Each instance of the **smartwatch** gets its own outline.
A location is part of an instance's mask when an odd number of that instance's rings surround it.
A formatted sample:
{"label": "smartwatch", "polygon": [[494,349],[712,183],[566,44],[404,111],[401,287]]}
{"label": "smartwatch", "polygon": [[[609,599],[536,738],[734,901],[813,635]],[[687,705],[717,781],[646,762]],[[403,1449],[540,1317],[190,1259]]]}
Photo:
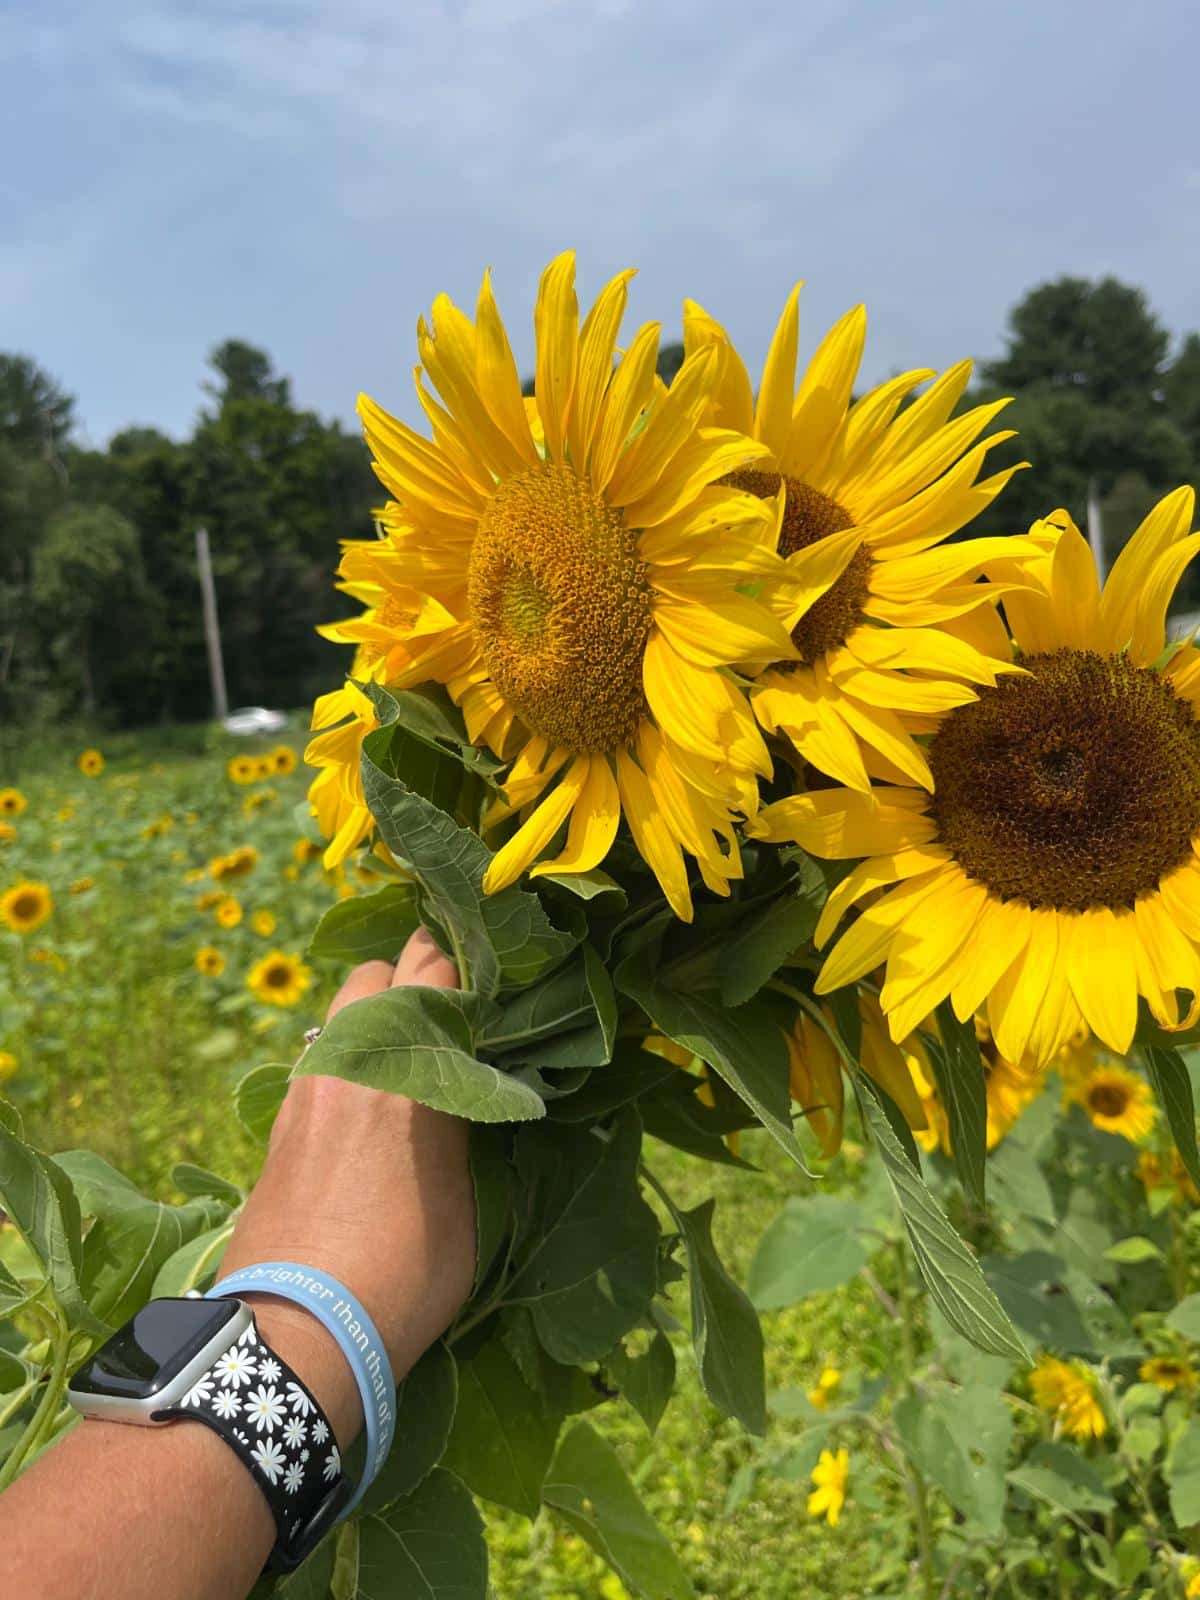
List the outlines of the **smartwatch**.
{"label": "smartwatch", "polygon": [[245,1301],[188,1296],[150,1300],[75,1373],[66,1389],[69,1402],[81,1415],[140,1425],[161,1425],[187,1418],[204,1423],[224,1439],[259,1485],[272,1511],[278,1535],[266,1569],[287,1572],[297,1567],[336,1520],[351,1496],[330,1422],[303,1381],[258,1335],[252,1309]]}

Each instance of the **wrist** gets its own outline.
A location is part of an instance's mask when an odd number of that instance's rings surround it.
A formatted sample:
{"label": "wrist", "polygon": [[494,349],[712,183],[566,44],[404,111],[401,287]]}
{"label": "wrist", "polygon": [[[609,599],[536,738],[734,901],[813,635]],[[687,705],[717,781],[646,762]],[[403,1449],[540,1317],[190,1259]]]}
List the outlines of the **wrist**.
{"label": "wrist", "polygon": [[363,1422],[361,1396],[346,1357],[319,1320],[300,1305],[255,1290],[237,1295],[252,1308],[259,1335],[303,1380],[327,1416],[343,1456],[360,1433]]}

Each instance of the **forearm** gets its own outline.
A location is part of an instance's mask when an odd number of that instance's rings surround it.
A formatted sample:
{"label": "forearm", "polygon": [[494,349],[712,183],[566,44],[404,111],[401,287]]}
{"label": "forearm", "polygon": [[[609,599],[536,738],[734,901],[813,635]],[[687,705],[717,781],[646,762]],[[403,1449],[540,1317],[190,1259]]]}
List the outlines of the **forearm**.
{"label": "forearm", "polygon": [[[50,1449],[0,1497],[0,1593],[26,1600],[241,1600],[261,1573],[275,1539],[273,1518],[261,1490],[227,1444],[204,1424],[182,1420],[159,1428],[86,1420]],[[361,1426],[361,1405],[347,1362],[328,1335],[307,1312],[277,1302],[250,1298],[261,1334],[307,1383],[329,1418],[344,1454]]]}

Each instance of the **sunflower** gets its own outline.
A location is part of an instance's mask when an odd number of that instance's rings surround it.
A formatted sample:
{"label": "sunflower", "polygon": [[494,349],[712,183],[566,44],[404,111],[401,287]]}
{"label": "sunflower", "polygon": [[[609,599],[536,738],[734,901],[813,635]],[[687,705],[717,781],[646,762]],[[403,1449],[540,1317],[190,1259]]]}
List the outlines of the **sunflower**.
{"label": "sunflower", "polygon": [[196,951],[194,958],[194,965],[197,971],[206,976],[219,977],[225,968],[225,958],[221,951],[212,946],[203,946]]}
{"label": "sunflower", "polygon": [[257,768],[255,759],[245,754],[240,754],[231,758],[227,764],[227,775],[233,783],[241,785],[247,785],[255,781]]}
{"label": "sunflower", "polygon": [[19,1066],[18,1058],[12,1053],[6,1050],[0,1050],[0,1084],[7,1082],[16,1074]]}
{"label": "sunflower", "polygon": [[227,929],[232,929],[241,923],[243,916],[243,909],[239,901],[234,896],[222,895],[218,900],[214,908],[215,919],[220,926]]}
{"label": "sunflower", "polygon": [[174,825],[174,818],[169,814],[163,814],[146,824],[141,830],[141,838],[151,840],[164,837],[170,832]]}
{"label": "sunflower", "polygon": [[14,817],[19,816],[26,810],[28,802],[26,796],[19,790],[14,787],[0,788],[0,817]]}
{"label": "sunflower", "polygon": [[260,810],[277,802],[278,797],[276,792],[273,788],[265,787],[260,789],[256,789],[244,797],[242,804],[243,815],[248,818],[255,816]]}
{"label": "sunflower", "polygon": [[260,1001],[277,1006],[293,1006],[300,1000],[311,982],[311,971],[297,957],[275,950],[256,962],[248,974],[247,985]]}
{"label": "sunflower", "polygon": [[259,853],[255,847],[248,845],[243,845],[227,855],[215,858],[210,862],[209,869],[210,875],[218,881],[245,876],[254,870],[259,860]]}
{"label": "sunflower", "polygon": [[1200,546],[1200,535],[1188,536],[1194,496],[1185,488],[1164,499],[1134,533],[1101,592],[1089,547],[1063,511],[1032,527],[1020,560],[992,565],[1022,584],[1004,599],[1023,670],[979,689],[979,699],[932,719],[928,756],[936,793],[896,785],[865,794],[838,788],[794,796],[765,809],[747,828],[757,838],[793,840],[820,857],[864,859],[833,891],[815,933],[820,946],[855,900],[884,890],[832,948],[816,984],[819,992],[834,990],[887,961],[882,1000],[893,1038],[902,1039],[947,995],[963,1021],[983,1005],[999,1052],[1006,1060],[1048,1065],[1084,1024],[1117,1054],[1128,1053],[1136,1025],[1139,993],[1163,1027],[1179,1025],[1177,989],[1200,995],[1200,760],[1200,649],[1187,644],[1165,659],[1165,613],[1178,578]]}
{"label": "sunflower", "polygon": [[262,937],[268,937],[276,931],[276,918],[272,912],[263,908],[253,913],[251,920],[251,927],[256,934]]}
{"label": "sunflower", "polygon": [[811,1480],[815,1486],[807,1501],[807,1509],[810,1516],[825,1516],[830,1527],[836,1526],[845,1502],[849,1470],[848,1451],[843,1448],[835,1453],[822,1449],[817,1464],[811,1471]]}
{"label": "sunflower", "polygon": [[[349,679],[342,688],[319,697],[314,706],[311,726],[318,735],[308,743],[304,757],[306,764],[321,769],[308,790],[309,807],[321,831],[329,841],[322,855],[327,869],[337,868],[368,834],[374,823],[363,793],[360,762],[363,740],[379,725],[370,699]],[[298,865],[322,854],[321,848],[302,838],[292,849]]]}
{"label": "sunflower", "polygon": [[1148,1197],[1157,1193],[1163,1196],[1162,1204],[1200,1206],[1200,1192],[1191,1178],[1177,1150],[1171,1149],[1168,1167],[1156,1152],[1144,1150],[1139,1153],[1135,1174],[1146,1189]]}
{"label": "sunflower", "polygon": [[[790,1058],[790,1092],[811,1126],[825,1157],[833,1157],[841,1147],[844,1121],[844,1088],[840,1057],[830,1035],[837,1030],[833,1011],[827,1006],[821,1009],[827,1026],[823,1026],[807,1012],[800,1011],[786,1039]],[[922,1130],[926,1127],[925,1109],[906,1052],[891,1040],[876,997],[860,989],[857,996],[861,1029],[860,1064],[869,1077],[881,1086],[900,1109],[910,1127]]]}
{"label": "sunflower", "polygon": [[274,775],[289,776],[296,771],[298,763],[296,752],[288,745],[278,745],[268,755]]}
{"label": "sunflower", "polygon": [[684,302],[684,338],[688,354],[715,347],[721,361],[711,412],[714,423],[753,435],[770,453],[725,481],[780,505],[779,551],[805,594],[817,589],[817,601],[788,619],[796,654],[764,665],[750,698],[764,729],[785,734],[807,761],[842,784],[867,792],[871,777],[934,787],[926,754],[912,739],[928,717],[975,699],[974,685],[992,685],[1011,665],[1005,635],[991,604],[1000,591],[975,581],[985,561],[1009,546],[1008,539],[986,539],[935,548],[986,508],[1018,469],[1016,465],[976,482],[989,450],[1013,436],[1010,430],[979,437],[1008,402],[1001,400],[951,417],[971,378],[970,361],[953,366],[903,410],[905,400],[933,374],[928,370],[909,371],[851,401],[866,332],[865,307],[851,309],[825,336],[797,387],[798,284],[783,308],[755,399],[747,370],[722,326],[693,301]]}
{"label": "sunflower", "polygon": [[49,885],[43,882],[22,881],[0,895],[0,920],[12,931],[22,934],[34,931],[48,920],[53,910],[53,900]]}
{"label": "sunflower", "polygon": [[[379,680],[401,688],[442,682],[462,709],[468,735],[511,763],[505,781],[507,809],[523,821],[490,862],[483,887],[498,892],[525,872],[581,873],[599,865],[613,844],[622,817],[678,917],[693,914],[686,857],[695,857],[707,887],[721,894],[742,874],[733,817],[757,809],[757,783],[772,764],[732,664],[762,665],[794,656],[786,625],[771,609],[777,586],[797,588],[775,551],[778,508],[721,480],[767,455],[767,448],[730,429],[710,426],[708,407],[719,354],[701,349],[685,361],[669,390],[655,381],[658,325],[644,326],[613,362],[630,272],[610,281],[580,327],[571,252],[545,269],[536,304],[536,402],[545,442],[535,443],[508,339],[485,275],[474,322],[442,295],[418,328],[418,397],[434,429],[431,444],[363,397],[359,406],[378,475],[395,497],[379,515],[385,538],[348,547],[339,570],[347,584],[371,584],[373,622],[389,617]],[[327,777],[343,797],[343,827],[357,827],[353,777]],[[425,389],[425,375],[439,389],[441,404]]]}
{"label": "sunflower", "polygon": [[9,823],[0,819],[0,845],[6,845],[12,843],[17,838],[17,830]]}
{"label": "sunflower", "polygon": [[77,763],[79,771],[86,777],[97,777],[103,772],[105,764],[103,755],[98,749],[90,748],[83,751],[80,755]]}
{"label": "sunflower", "polygon": [[195,899],[196,908],[202,912],[210,910],[219,904],[226,898],[225,892],[219,889],[207,890]]}
{"label": "sunflower", "polygon": [[816,1384],[805,1392],[808,1400],[815,1409],[826,1410],[840,1388],[842,1377],[840,1370],[830,1366],[824,1367]]}
{"label": "sunflower", "polygon": [[1041,1409],[1053,1415],[1074,1438],[1100,1438],[1107,1430],[1107,1421],[1099,1402],[1094,1375],[1080,1362],[1070,1363],[1049,1356],[1040,1359],[1030,1374],[1029,1381],[1034,1402]]}
{"label": "sunflower", "polygon": [[[976,1025],[984,1071],[986,1091],[986,1148],[990,1151],[998,1145],[1041,1091],[1044,1085],[1044,1071],[1028,1062],[1012,1063],[998,1053],[984,1019],[976,1018]],[[917,1141],[928,1151],[939,1148],[946,1154],[952,1154],[948,1117],[936,1085],[936,1077],[919,1031],[901,1045],[921,1099],[927,1122],[926,1130],[916,1132]],[[936,1033],[936,1025],[932,1017],[924,1024],[924,1031]]]}
{"label": "sunflower", "polygon": [[1080,1104],[1094,1126],[1104,1131],[1124,1136],[1133,1143],[1145,1138],[1153,1128],[1156,1110],[1150,1086],[1141,1078],[1126,1068],[1115,1063],[1096,1065],[1092,1071],[1069,1086],[1066,1099]]}
{"label": "sunflower", "polygon": [[69,892],[73,895],[80,895],[91,891],[95,887],[96,881],[93,875],[85,875],[71,882],[69,886]]}
{"label": "sunflower", "polygon": [[1150,1383],[1169,1393],[1178,1389],[1189,1390],[1195,1388],[1197,1375],[1195,1369],[1184,1359],[1172,1357],[1152,1357],[1139,1365],[1138,1376],[1142,1381]]}

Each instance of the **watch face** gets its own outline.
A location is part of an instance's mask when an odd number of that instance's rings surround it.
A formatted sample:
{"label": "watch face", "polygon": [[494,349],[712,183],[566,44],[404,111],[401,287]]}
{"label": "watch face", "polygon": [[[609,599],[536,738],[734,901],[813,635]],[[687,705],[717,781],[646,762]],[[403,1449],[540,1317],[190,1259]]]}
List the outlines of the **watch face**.
{"label": "watch face", "polygon": [[182,1372],[210,1340],[238,1314],[239,1302],[229,1299],[164,1298],[149,1302],[73,1376],[69,1389],[79,1394],[114,1396],[134,1400],[150,1398]]}

